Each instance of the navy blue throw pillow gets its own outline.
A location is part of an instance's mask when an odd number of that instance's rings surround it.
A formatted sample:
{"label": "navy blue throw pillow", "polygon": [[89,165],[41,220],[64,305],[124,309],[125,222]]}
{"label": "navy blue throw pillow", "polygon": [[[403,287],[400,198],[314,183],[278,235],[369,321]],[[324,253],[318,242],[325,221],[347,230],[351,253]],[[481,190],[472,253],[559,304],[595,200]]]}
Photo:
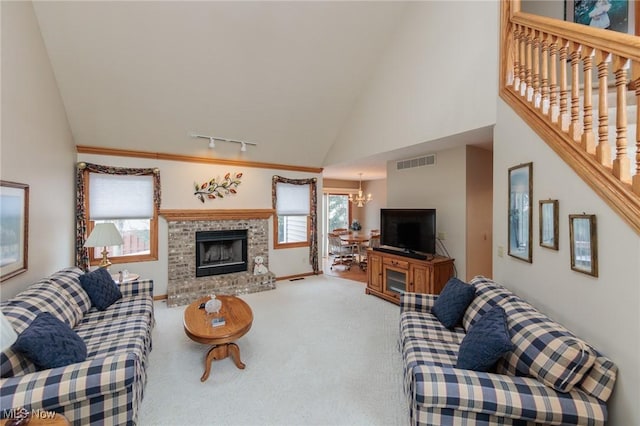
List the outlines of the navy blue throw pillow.
{"label": "navy blue throw pillow", "polygon": [[99,268],[91,272],[85,274],[79,277],[83,288],[87,293],[93,305],[99,310],[103,311],[122,297],[122,294],[117,284],[116,284],[107,270],[103,268]]}
{"label": "navy blue throw pillow", "polygon": [[445,327],[452,330],[461,320],[467,308],[475,296],[475,287],[454,277],[449,280],[436,300],[432,308],[432,312]]}
{"label": "navy blue throw pillow", "polygon": [[40,369],[47,369],[65,366],[71,364],[84,361],[87,356],[86,344],[68,325],[48,312],[42,312],[32,322],[18,337],[12,348],[16,351],[23,353],[29,359]]}
{"label": "navy blue throw pillow", "polygon": [[505,311],[502,307],[496,305],[481,317],[469,330],[460,345],[456,368],[485,372],[490,371],[499,359],[505,354],[513,350],[514,346],[510,338]]}

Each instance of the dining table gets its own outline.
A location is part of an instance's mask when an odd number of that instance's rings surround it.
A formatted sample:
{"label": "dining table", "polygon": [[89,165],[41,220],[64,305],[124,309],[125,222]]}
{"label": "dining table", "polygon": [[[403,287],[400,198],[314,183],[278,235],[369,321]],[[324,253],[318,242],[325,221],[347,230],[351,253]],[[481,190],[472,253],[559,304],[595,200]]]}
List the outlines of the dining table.
{"label": "dining table", "polygon": [[353,254],[354,258],[357,258],[358,265],[362,259],[362,253],[363,249],[366,249],[366,245],[371,238],[371,234],[366,232],[362,232],[352,231],[354,232],[345,233],[340,235],[340,239],[346,243],[351,244],[354,248]]}

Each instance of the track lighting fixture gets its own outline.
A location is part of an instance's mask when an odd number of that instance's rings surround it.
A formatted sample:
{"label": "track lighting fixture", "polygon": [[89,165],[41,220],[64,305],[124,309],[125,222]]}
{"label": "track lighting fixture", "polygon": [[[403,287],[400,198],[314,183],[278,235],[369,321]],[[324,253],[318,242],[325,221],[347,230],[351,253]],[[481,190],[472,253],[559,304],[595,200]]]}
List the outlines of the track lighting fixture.
{"label": "track lighting fixture", "polygon": [[257,143],[236,140],[204,135],[192,133],[189,135],[193,138],[209,139],[208,147],[213,150],[216,146],[215,141],[223,142],[227,142],[240,144],[240,152],[247,152],[247,145],[257,146]]}

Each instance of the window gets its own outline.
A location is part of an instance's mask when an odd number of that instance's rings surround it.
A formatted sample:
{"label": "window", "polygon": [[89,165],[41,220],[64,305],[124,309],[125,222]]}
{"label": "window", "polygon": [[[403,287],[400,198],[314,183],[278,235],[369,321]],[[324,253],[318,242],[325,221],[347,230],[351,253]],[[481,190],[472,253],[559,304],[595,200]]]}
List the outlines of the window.
{"label": "window", "polygon": [[308,184],[300,185],[278,182],[276,185],[276,217],[274,229],[274,248],[287,248],[308,246],[310,241],[310,227],[309,223],[310,211],[310,187]]}
{"label": "window", "polygon": [[[87,223],[87,236],[98,222],[111,222],[115,224],[123,239],[123,244],[119,246],[108,247],[109,259],[114,263],[127,263],[140,261],[157,260],[157,211],[154,199],[154,187],[155,183],[153,174],[124,174],[94,173],[85,169],[85,177],[86,181],[85,212]],[[89,250],[89,260],[92,265],[100,262],[102,247]]]}
{"label": "window", "polygon": [[327,197],[328,202],[327,225],[327,230],[330,232],[335,229],[342,228],[349,228],[351,221],[351,204],[350,206],[348,195],[344,194],[333,194],[329,193]]}

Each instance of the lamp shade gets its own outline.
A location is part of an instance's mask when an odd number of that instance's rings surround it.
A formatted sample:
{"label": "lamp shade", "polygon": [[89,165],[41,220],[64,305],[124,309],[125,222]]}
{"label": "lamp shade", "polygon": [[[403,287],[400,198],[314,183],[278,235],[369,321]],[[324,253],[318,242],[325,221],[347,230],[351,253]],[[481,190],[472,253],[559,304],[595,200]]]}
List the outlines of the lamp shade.
{"label": "lamp shade", "polygon": [[4,351],[10,347],[17,339],[17,335],[8,319],[4,315],[1,311],[0,314],[0,351]]}
{"label": "lamp shade", "polygon": [[88,247],[96,247],[117,246],[123,244],[123,240],[119,232],[113,223],[110,222],[106,223],[97,223],[83,246]]}

